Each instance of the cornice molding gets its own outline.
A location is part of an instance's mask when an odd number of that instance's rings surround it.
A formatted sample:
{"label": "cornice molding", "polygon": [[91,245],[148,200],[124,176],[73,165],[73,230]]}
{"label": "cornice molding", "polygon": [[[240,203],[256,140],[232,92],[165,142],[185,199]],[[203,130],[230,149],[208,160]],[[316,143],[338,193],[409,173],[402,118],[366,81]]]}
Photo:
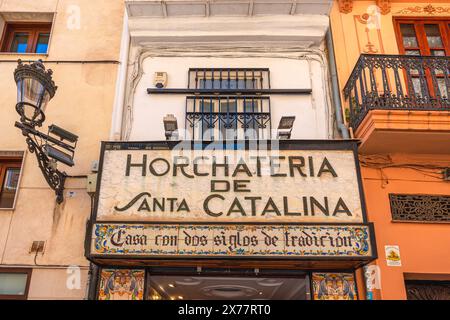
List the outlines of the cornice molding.
{"label": "cornice molding", "polygon": [[248,17],[253,16],[280,15],[301,15],[306,14],[329,15],[333,0],[232,0],[163,0],[159,1],[149,0],[126,0],[125,4],[130,18],[138,18],[140,17],[151,18],[192,17],[234,16]]}
{"label": "cornice molding", "polygon": [[302,47],[319,47],[325,36],[329,23],[328,16],[312,15],[299,15],[297,16],[283,16],[241,18],[243,17],[217,17],[205,18],[201,17],[185,19],[176,18],[168,19],[163,18],[143,19],[133,19],[129,21],[129,31],[133,45],[147,45],[153,43],[197,43],[204,46],[214,43],[242,44],[273,43],[294,43]]}
{"label": "cornice molding", "polygon": [[390,13],[391,9],[391,1],[389,0],[377,0],[376,3],[376,4],[380,10],[380,13],[384,15]]}
{"label": "cornice molding", "polygon": [[[339,10],[342,13],[347,14],[352,12],[353,8],[353,0],[338,0]],[[385,15],[391,12],[391,0],[376,0],[376,4],[379,9],[381,14]]]}
{"label": "cornice molding", "polygon": [[423,6],[413,6],[404,8],[394,13],[395,14],[406,14],[404,15],[411,14],[426,14],[430,15],[441,14],[450,14],[450,6],[448,7],[444,7],[440,6],[436,7],[430,4]]}
{"label": "cornice molding", "polygon": [[364,141],[367,140],[368,136],[375,130],[420,130],[443,132],[450,130],[450,111],[432,111],[410,110],[370,110],[355,132],[355,137]]}

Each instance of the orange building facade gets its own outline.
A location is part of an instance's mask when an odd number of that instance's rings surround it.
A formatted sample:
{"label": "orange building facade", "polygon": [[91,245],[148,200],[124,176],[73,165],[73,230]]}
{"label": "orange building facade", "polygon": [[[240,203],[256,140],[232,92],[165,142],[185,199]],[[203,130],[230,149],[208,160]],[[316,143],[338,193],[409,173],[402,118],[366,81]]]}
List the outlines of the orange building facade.
{"label": "orange building facade", "polygon": [[359,154],[369,221],[374,222],[377,242],[378,258],[366,271],[367,298],[372,299],[450,299],[450,103],[449,99],[450,83],[450,2],[441,1],[335,1],[330,17],[344,115],[354,137],[360,140]]}

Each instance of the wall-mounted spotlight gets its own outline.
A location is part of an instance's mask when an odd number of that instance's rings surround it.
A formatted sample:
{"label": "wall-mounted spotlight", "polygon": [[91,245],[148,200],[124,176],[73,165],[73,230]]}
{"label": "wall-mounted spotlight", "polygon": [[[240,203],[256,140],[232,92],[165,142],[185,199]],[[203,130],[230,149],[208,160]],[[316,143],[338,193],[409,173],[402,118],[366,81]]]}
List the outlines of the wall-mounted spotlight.
{"label": "wall-mounted spotlight", "polygon": [[277,138],[282,140],[286,140],[291,138],[291,134],[293,127],[294,122],[295,120],[295,116],[285,116],[280,119],[280,120],[278,128]]}
{"label": "wall-mounted spotlight", "polygon": [[24,64],[19,60],[18,65],[14,73],[14,78],[17,85],[17,99],[16,110],[20,116],[20,122],[16,122],[15,126],[20,129],[26,138],[26,142],[31,153],[35,153],[39,166],[48,184],[55,192],[57,197],[56,200],[58,204],[64,200],[63,195],[65,180],[67,176],[65,172],[60,172],[57,168],[57,161],[70,166],[74,166],[73,160],[78,136],[63,129],[55,125],[49,126],[47,135],[36,130],[36,126],[40,128],[45,120],[45,109],[48,103],[55,95],[57,87],[52,79],[52,70],[46,70],[41,59],[30,64]]}
{"label": "wall-mounted spotlight", "polygon": [[176,117],[172,114],[168,114],[163,118],[166,140],[178,140],[178,126]]}
{"label": "wall-mounted spotlight", "polygon": [[43,146],[43,150],[45,151],[47,156],[55,160],[63,163],[71,167],[75,164],[73,160],[76,146],[78,140],[78,136],[68,131],[53,124],[54,125],[49,126],[48,135],[57,139],[59,139],[60,143],[48,143]]}
{"label": "wall-mounted spotlight", "polygon": [[78,139],[78,136],[68,131],[53,124],[54,125],[49,126],[49,134],[51,134],[58,137],[61,141],[65,140],[71,143],[76,143]]}

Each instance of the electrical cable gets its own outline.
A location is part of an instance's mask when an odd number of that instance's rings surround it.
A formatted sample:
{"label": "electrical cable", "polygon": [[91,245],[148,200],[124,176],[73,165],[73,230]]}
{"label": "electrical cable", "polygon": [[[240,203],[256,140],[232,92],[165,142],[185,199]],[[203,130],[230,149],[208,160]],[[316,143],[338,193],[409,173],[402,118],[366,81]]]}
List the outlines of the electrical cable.
{"label": "electrical cable", "polygon": [[394,163],[390,156],[376,155],[372,155],[368,156],[360,156],[360,162],[361,166],[369,168],[382,170],[390,168],[409,169],[414,170],[423,174],[430,177],[437,179],[443,179],[442,172],[449,166],[445,166],[433,164],[425,164],[404,162]]}

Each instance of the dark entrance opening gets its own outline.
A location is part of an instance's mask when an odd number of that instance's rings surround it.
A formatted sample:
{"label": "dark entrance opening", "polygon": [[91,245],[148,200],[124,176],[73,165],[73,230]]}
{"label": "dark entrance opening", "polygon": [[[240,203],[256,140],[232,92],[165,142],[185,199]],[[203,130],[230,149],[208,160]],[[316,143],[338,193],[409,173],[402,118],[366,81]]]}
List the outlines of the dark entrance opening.
{"label": "dark entrance opening", "polygon": [[301,271],[273,270],[243,269],[223,269],[163,268],[153,268],[148,270],[146,290],[147,299],[152,300],[271,300],[310,300],[309,274]]}
{"label": "dark entrance opening", "polygon": [[406,280],[405,282],[408,300],[450,300],[450,281],[422,280]]}

